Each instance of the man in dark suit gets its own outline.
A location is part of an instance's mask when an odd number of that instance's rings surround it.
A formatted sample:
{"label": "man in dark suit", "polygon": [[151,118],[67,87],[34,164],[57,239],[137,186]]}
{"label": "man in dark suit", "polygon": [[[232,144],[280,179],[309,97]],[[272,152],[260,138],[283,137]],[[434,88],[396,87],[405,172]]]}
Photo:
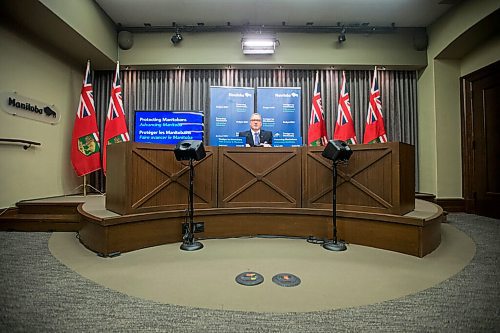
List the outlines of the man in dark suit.
{"label": "man in dark suit", "polygon": [[262,116],[258,113],[253,113],[250,119],[250,130],[241,132],[239,132],[239,137],[246,137],[246,146],[249,147],[263,146],[264,147],[272,147],[272,141],[273,135],[271,131],[262,130]]}

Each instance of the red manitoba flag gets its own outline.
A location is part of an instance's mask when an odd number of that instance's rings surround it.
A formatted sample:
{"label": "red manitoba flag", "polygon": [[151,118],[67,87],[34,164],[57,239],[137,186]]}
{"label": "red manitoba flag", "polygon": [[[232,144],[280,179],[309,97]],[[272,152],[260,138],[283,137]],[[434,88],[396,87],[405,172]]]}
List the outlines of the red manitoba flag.
{"label": "red manitoba flag", "polygon": [[357,144],[357,141],[355,132],[354,123],[352,117],[349,96],[349,91],[346,79],[345,71],[342,71],[342,81],[341,90],[339,98],[337,120],[335,125],[334,136],[334,140],[340,140],[344,141],[349,144]]}
{"label": "red manitoba flag", "polygon": [[369,105],[366,124],[364,137],[363,142],[364,144],[371,143],[383,143],[388,142],[385,128],[383,115],[382,114],[382,109],[380,91],[377,78],[377,70],[375,67],[374,75],[371,87],[369,101]]}
{"label": "red manitoba flag", "polygon": [[311,112],[308,131],[308,144],[311,146],[322,146],[327,144],[328,140],[326,127],[326,123],[323,110],[321,96],[319,78],[319,72],[316,72],[316,75],[314,91],[312,102]]}
{"label": "red manitoba flag", "polygon": [[79,104],[75,120],[72,137],[71,146],[71,162],[78,176],[83,176],[97,170],[101,169],[100,150],[100,142],[93,97],[92,79],[90,73],[90,61],[88,61],[81,91]]}
{"label": "red manitoba flag", "polygon": [[125,142],[130,140],[126,124],[122,100],[121,83],[119,72],[119,64],[118,62],[112,87],[110,99],[105,126],[103,148],[103,169],[105,174],[107,165],[106,161],[107,155],[106,153],[108,145],[121,142]]}

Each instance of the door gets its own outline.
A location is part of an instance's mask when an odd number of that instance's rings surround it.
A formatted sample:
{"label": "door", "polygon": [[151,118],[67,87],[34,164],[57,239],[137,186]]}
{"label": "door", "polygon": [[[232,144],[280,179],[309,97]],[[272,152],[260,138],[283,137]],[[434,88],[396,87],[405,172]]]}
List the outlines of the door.
{"label": "door", "polygon": [[466,204],[466,212],[492,217],[500,218],[500,61],[462,78],[462,118],[463,150],[464,196]]}

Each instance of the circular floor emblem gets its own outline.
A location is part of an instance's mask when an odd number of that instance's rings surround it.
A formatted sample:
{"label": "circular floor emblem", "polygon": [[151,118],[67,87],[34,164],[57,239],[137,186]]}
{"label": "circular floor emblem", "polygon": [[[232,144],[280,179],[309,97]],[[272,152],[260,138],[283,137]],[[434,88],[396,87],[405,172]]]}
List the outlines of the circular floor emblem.
{"label": "circular floor emblem", "polygon": [[264,280],[263,276],[261,274],[254,272],[243,272],[236,277],[236,282],[242,285],[247,286],[254,286],[262,283]]}
{"label": "circular floor emblem", "polygon": [[272,281],[278,285],[280,286],[287,287],[293,287],[299,285],[301,282],[300,278],[292,274],[288,273],[280,273],[273,276]]}

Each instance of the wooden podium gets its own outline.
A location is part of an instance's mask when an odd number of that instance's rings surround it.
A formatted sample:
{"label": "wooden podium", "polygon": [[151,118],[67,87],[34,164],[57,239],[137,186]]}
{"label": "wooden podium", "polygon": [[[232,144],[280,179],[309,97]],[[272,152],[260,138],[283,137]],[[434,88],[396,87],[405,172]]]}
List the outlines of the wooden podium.
{"label": "wooden podium", "polygon": [[[194,164],[194,213],[196,220],[205,222],[205,231],[197,235],[198,239],[264,235],[328,238],[332,236],[332,172],[333,162],[320,156],[324,147],[270,148],[247,148],[205,147],[207,156]],[[393,142],[384,144],[352,145],[353,154],[347,164],[338,166],[337,193],[337,222],[339,239],[351,243],[395,251],[421,257],[433,251],[440,243],[440,224],[443,219],[442,209],[437,205],[419,200],[415,209],[414,146]],[[106,209],[119,214],[111,217],[100,217],[83,214],[85,222],[79,233],[81,242],[91,249],[102,254],[125,252],[156,245],[182,241],[181,225],[186,219],[189,189],[189,166],[187,161],[180,162],[175,159],[174,146],[126,142],[108,146]]]}
{"label": "wooden podium", "polygon": [[[263,207],[331,209],[332,197],[332,162],[321,156],[323,147],[277,148],[244,148],[206,147],[207,157],[195,164],[195,209],[212,208]],[[160,211],[186,209],[189,183],[188,166],[176,160],[174,154],[174,146],[126,142],[109,146],[106,199],[106,208],[121,215]],[[393,142],[384,144],[352,145],[353,155],[346,165],[338,165],[337,208],[343,210],[400,215],[404,215],[414,209],[415,201],[414,147],[405,143]]]}

